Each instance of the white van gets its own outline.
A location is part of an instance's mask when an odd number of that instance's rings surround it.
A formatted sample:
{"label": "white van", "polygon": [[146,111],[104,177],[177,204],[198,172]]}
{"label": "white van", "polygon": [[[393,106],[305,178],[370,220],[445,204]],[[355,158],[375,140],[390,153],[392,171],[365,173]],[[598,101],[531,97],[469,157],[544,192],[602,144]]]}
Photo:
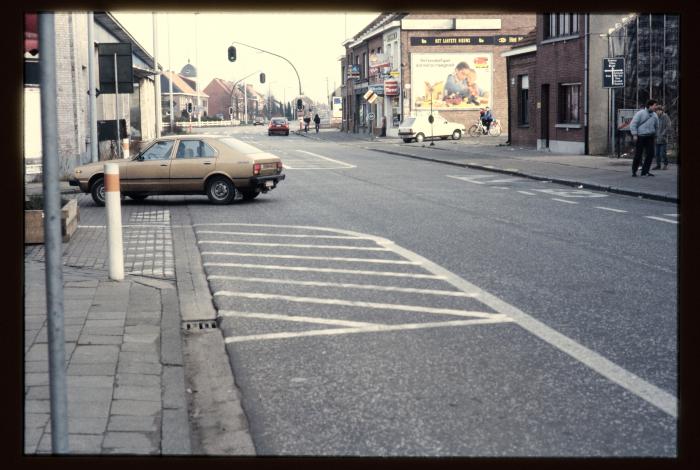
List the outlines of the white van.
{"label": "white van", "polygon": [[398,135],[404,142],[408,143],[415,139],[416,142],[422,142],[426,139],[435,138],[446,139],[450,137],[455,140],[460,139],[465,131],[465,125],[458,123],[449,121],[435,112],[432,113],[434,120],[432,124],[429,121],[430,112],[422,112],[415,116],[406,118],[399,126]]}

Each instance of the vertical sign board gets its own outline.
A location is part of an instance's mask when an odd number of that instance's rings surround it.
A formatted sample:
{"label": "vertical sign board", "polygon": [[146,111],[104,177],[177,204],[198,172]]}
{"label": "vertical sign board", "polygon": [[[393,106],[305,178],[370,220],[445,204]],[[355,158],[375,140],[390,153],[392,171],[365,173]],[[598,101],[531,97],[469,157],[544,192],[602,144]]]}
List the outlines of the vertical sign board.
{"label": "vertical sign board", "polygon": [[[99,86],[100,94],[133,93],[133,68],[132,43],[104,43],[98,45]],[[115,92],[115,64],[114,57],[116,53],[116,58],[118,90]]]}
{"label": "vertical sign board", "polygon": [[624,65],[625,67],[624,58],[603,58],[603,88],[622,88],[625,86]]}

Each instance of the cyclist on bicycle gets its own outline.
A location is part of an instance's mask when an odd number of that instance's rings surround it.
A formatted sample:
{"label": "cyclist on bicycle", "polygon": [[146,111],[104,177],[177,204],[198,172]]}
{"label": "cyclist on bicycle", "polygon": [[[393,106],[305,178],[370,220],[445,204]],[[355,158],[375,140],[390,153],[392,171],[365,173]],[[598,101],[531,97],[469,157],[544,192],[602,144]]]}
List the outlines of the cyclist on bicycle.
{"label": "cyclist on bicycle", "polygon": [[488,135],[490,128],[491,124],[494,119],[489,107],[481,108],[480,115],[481,121],[484,127],[485,127],[484,134]]}

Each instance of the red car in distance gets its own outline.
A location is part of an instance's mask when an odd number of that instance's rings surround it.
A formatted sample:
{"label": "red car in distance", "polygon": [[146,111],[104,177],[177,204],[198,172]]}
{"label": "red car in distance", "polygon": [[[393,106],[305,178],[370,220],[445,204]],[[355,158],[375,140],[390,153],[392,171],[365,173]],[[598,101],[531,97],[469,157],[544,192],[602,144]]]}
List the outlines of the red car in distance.
{"label": "red car in distance", "polygon": [[269,123],[268,132],[269,137],[275,133],[282,134],[288,136],[289,134],[289,124],[287,119],[283,117],[272,117]]}

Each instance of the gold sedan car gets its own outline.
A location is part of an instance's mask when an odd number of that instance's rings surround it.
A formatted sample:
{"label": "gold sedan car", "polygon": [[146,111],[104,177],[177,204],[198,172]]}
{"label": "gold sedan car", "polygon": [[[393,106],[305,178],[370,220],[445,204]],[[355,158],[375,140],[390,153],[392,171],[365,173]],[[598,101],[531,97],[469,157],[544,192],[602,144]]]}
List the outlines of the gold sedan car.
{"label": "gold sedan car", "polygon": [[[285,179],[282,162],[280,158],[234,138],[216,135],[188,135],[184,136],[168,136],[154,140],[141,152],[130,159],[108,161],[119,165],[121,193],[135,200],[142,200],[150,195],[161,194],[206,194],[213,204],[227,204],[233,201],[238,192],[248,201],[275,188],[280,181]],[[104,161],[76,167],[69,183],[73,186],[78,186],[84,192],[90,194],[97,205],[104,205]]]}

